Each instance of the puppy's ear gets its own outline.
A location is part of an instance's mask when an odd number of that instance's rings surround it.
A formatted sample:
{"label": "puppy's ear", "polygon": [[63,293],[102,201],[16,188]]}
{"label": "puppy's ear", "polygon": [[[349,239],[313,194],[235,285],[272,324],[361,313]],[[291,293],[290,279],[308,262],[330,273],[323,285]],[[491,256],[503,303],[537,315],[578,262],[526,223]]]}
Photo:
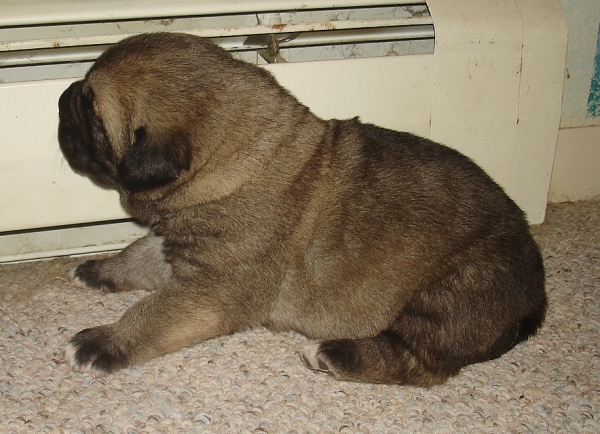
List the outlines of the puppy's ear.
{"label": "puppy's ear", "polygon": [[145,128],[138,128],[135,133],[135,141],[126,152],[121,161],[118,168],[118,174],[121,184],[125,189],[136,192],[156,188],[167,184],[177,179],[181,171],[189,169],[191,157],[191,148],[187,137],[178,131],[158,138],[150,137]]}

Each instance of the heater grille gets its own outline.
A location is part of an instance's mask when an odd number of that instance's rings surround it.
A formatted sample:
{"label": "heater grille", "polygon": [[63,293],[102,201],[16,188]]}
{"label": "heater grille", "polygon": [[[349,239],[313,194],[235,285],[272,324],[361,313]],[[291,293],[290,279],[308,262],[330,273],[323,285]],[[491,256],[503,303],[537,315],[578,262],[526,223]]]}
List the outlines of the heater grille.
{"label": "heater grille", "polygon": [[329,8],[325,9],[267,10],[238,13],[179,16],[135,17],[98,21],[84,21],[45,23],[27,23],[3,26],[0,18],[0,81],[8,82],[77,77],[83,75],[93,61],[110,45],[128,36],[140,33],[163,31],[190,33],[209,38],[238,57],[256,64],[344,59],[432,53],[434,40],[433,22],[425,2],[405,4],[400,4]]}

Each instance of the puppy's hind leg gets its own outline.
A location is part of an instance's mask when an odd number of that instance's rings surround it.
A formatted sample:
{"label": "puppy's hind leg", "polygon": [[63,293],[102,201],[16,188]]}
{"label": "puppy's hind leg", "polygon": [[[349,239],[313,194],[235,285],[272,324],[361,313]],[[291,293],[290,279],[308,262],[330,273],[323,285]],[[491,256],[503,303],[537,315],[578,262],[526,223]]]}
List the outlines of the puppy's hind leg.
{"label": "puppy's hind leg", "polygon": [[459,372],[464,366],[497,358],[534,334],[541,325],[544,317],[546,301],[543,289],[543,269],[540,264],[541,259],[537,259],[529,273],[503,275],[488,264],[476,266],[464,265],[431,285],[427,290],[416,292],[388,328],[374,337],[354,340],[348,339],[331,340],[309,345],[301,352],[301,358],[309,368],[326,372],[338,379],[363,382],[404,384],[427,387],[442,383]]}
{"label": "puppy's hind leg", "polygon": [[166,261],[162,250],[163,244],[163,238],[152,235],[147,235],[133,243],[115,256],[99,260],[89,260],[71,271],[72,283],[74,287],[99,289],[105,292],[117,292],[131,290],[153,290],[165,284],[171,276],[171,265]]}

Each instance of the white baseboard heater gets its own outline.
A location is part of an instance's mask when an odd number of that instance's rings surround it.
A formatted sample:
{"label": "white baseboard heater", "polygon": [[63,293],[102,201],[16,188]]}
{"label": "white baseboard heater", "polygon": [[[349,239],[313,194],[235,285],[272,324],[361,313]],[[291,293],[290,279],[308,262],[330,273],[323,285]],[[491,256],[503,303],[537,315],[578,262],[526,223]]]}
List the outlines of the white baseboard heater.
{"label": "white baseboard heater", "polygon": [[557,0],[339,0],[261,0],[240,2],[233,0],[132,0],[128,1],[6,0],[0,2],[0,247],[0,262],[119,249],[145,232],[121,210],[116,193],[100,189],[86,179],[73,174],[59,152],[57,140],[57,99],[70,82],[83,76],[95,59],[110,45],[132,34],[157,31],[186,32],[210,38],[242,59],[265,67],[317,114],[328,119],[360,116],[364,121],[429,137],[469,155],[500,183],[527,214],[531,223],[543,222],[559,124],[567,35],[563,12]]}

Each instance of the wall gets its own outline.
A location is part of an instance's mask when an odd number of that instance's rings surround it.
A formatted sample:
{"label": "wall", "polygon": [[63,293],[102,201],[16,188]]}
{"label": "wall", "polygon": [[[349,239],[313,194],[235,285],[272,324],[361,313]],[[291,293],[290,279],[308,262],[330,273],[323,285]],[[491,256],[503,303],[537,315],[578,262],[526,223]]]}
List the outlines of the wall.
{"label": "wall", "polygon": [[566,17],[569,30],[569,38],[563,98],[561,124],[549,196],[550,201],[554,202],[587,199],[600,196],[600,0],[560,0]]}

